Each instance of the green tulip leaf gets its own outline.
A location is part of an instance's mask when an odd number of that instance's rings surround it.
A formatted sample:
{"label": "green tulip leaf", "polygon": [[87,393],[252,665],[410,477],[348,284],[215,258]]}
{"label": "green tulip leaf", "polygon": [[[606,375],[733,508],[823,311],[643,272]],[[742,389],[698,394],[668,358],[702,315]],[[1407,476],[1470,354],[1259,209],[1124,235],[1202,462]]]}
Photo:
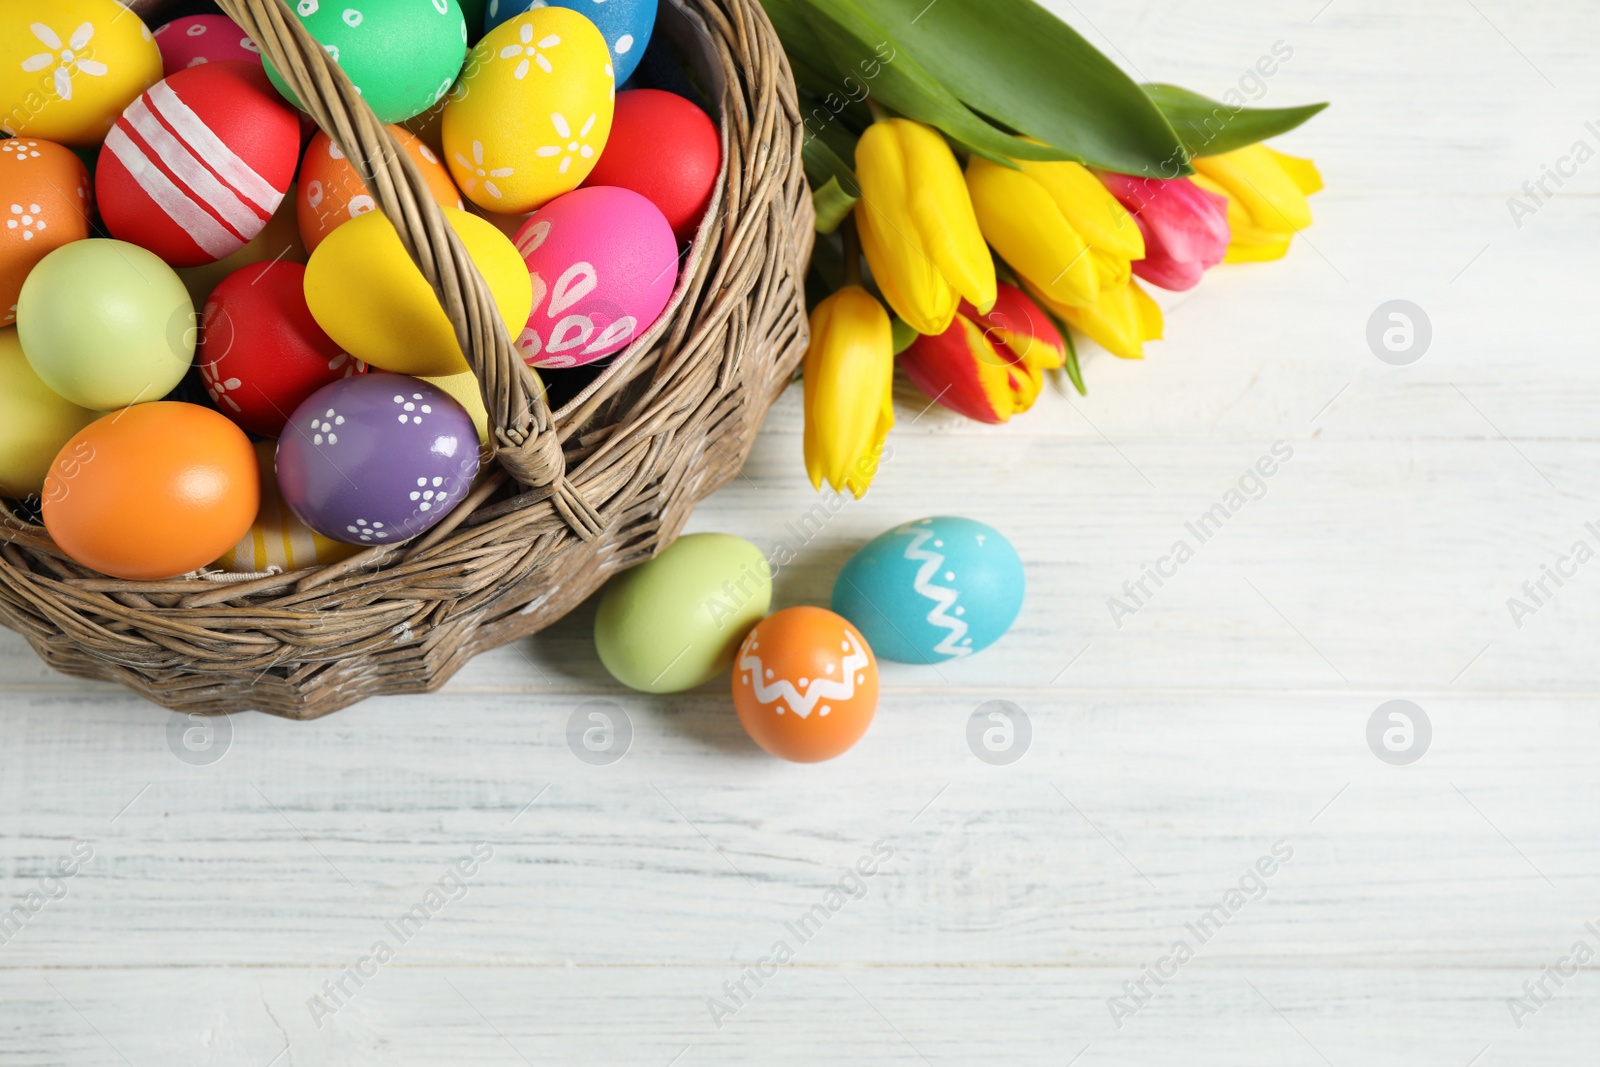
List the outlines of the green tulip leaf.
{"label": "green tulip leaf", "polygon": [[853,198],[859,198],[860,190],[853,170],[829,144],[820,138],[814,137],[806,140],[802,147],[803,162],[808,182],[814,189],[820,189],[831,181],[840,187],[840,192]]}
{"label": "green tulip leaf", "polygon": [[986,0],[964,3],[959,0],[871,0],[872,13],[894,42],[938,74],[939,81],[971,109],[1011,129],[1059,148],[1066,157],[1110,170],[1163,178],[1190,173],[1182,144],[1167,119],[1132,79],[1074,30],[1031,0]]}
{"label": "green tulip leaf", "polygon": [[1057,321],[1056,325],[1064,343],[1065,352],[1064,367],[1066,373],[1076,390],[1082,396],[1086,396],[1087,392],[1081,370],[1075,345],[1070,331],[1064,322]]}
{"label": "green tulip leaf", "polygon": [[813,196],[815,211],[815,228],[821,234],[832,233],[850,214],[860,198],[845,192],[837,177],[830,177],[823,185],[816,187]]}
{"label": "green tulip leaf", "polygon": [[1327,107],[1327,102],[1284,108],[1245,108],[1214,100],[1180,87],[1166,84],[1146,84],[1142,89],[1171,122],[1191,156],[1222,154],[1282,134],[1299,126]]}
{"label": "green tulip leaf", "polygon": [[[798,12],[806,15],[812,40],[820,41],[840,81],[833,91],[854,99],[870,97],[899,114],[938,128],[967,150],[1005,166],[1015,166],[1011,159],[1061,159],[1065,154],[1047,146],[1030,144],[997,128],[967,106],[874,19],[857,0],[793,0],[793,11],[779,17],[788,24]],[[774,0],[775,9],[792,0]]]}

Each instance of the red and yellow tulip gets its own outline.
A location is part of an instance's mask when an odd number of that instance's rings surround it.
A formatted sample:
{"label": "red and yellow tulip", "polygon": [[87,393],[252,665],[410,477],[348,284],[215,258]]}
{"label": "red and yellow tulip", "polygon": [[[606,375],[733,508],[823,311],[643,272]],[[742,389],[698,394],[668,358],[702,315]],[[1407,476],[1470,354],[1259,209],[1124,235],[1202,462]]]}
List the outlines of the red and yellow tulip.
{"label": "red and yellow tulip", "polygon": [[1003,283],[998,285],[996,303],[986,315],[964,301],[945,333],[918,337],[899,357],[900,364],[914,384],[936,402],[967,417],[986,423],[1001,423],[1032,406],[1041,391],[1044,371],[1064,365],[1066,344],[1050,320],[1021,290]]}

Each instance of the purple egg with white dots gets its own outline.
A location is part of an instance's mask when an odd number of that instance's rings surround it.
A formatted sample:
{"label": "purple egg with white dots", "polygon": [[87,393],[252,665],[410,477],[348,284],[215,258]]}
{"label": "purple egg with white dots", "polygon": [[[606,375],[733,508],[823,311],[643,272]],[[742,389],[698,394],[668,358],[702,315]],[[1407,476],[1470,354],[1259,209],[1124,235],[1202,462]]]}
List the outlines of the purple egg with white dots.
{"label": "purple egg with white dots", "polygon": [[285,500],[304,523],[331,540],[367,546],[402,543],[433,527],[464,499],[479,469],[479,442],[473,420],[464,408],[441,389],[412,376],[376,372],[333,382],[315,392],[296,409],[279,439],[276,460],[277,479]]}

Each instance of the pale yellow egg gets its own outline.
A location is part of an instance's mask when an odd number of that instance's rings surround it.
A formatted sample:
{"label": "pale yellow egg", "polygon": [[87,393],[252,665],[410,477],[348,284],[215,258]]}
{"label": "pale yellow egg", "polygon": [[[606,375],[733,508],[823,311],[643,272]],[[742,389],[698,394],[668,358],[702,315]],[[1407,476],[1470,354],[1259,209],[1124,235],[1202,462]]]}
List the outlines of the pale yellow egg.
{"label": "pale yellow egg", "polygon": [[98,413],[78,406],[62,398],[41,381],[24,356],[16,327],[0,330],[0,496],[16,499],[39,493],[55,456],[66,442],[98,417]]}

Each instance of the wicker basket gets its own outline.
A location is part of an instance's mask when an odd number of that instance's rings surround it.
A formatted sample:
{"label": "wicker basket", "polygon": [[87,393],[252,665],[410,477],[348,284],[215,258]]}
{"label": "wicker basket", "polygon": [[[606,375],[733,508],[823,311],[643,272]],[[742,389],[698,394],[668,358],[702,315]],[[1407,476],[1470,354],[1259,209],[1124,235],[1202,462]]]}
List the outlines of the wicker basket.
{"label": "wicker basket", "polygon": [[0,553],[0,620],[23,635],[47,663],[68,675],[116,681],[173,710],[212,714],[251,710],[306,720],[372,696],[435,690],[472,656],[537,631],[569,611],[613,572],[647,559],[677,536],[694,504],[737,473],[771,402],[790,380],[807,341],[802,282],[813,231],[800,154],[802,130],[791,73],[776,37],[757,0],[662,0],[657,25],[719,107],[724,159],[722,176],[666,314],[577,396],[554,413],[506,334],[483,281],[438,211],[419,173],[335,65],[279,0],[218,0],[262,47],[317,121],[357,167],[446,309],[477,376],[492,421],[496,467],[446,520],[413,543],[371,548],[337,565],[241,580],[207,576],[153,583],[108,579],[64,557],[41,528],[7,509]]}

